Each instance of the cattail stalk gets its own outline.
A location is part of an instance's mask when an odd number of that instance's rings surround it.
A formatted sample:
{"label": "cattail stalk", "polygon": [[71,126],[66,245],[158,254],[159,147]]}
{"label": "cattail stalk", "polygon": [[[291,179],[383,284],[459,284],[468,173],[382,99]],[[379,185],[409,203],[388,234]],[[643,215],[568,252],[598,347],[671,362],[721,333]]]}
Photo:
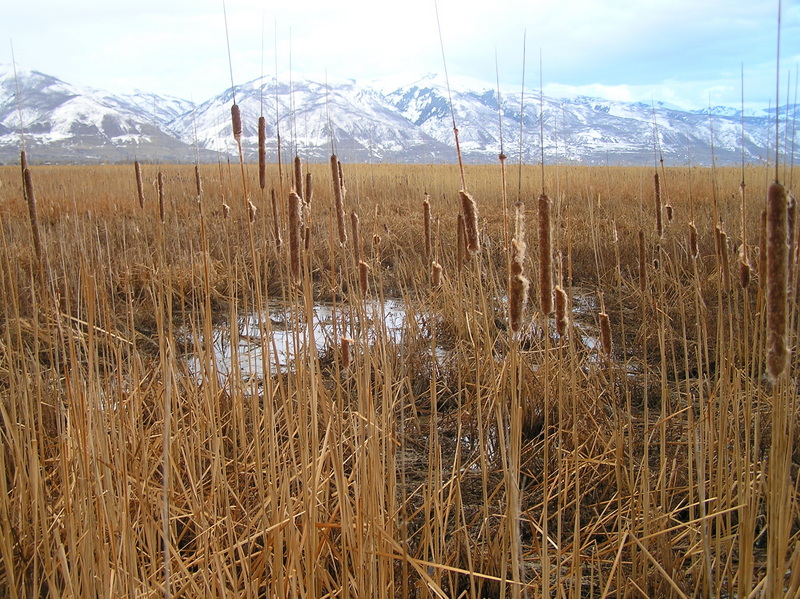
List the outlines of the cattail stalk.
{"label": "cattail stalk", "polygon": [[477,205],[473,197],[465,191],[461,190],[459,192],[464,220],[464,224],[466,237],[466,248],[471,253],[476,253],[480,251],[480,244],[478,228],[478,216]]}
{"label": "cattail stalk", "polygon": [[137,195],[140,207],[140,208],[144,209],[144,198],[143,183],[140,164],[138,160],[134,162],[135,174],[137,189]]}
{"label": "cattail stalk", "polygon": [[550,200],[547,195],[541,194],[538,201],[539,231],[539,252],[540,296],[541,308],[543,315],[547,316],[552,312],[553,308],[552,285],[552,278],[551,274],[552,264],[550,208]]}
{"label": "cattail stalk", "polygon": [[761,215],[760,227],[759,250],[758,270],[759,274],[759,288],[764,289],[766,285],[767,275],[767,210],[762,210]]}
{"label": "cattail stalk", "polygon": [[266,120],[264,116],[260,116],[258,120],[258,158],[259,180],[260,189],[263,191],[265,189],[266,181]]}
{"label": "cattail stalk", "polygon": [[598,314],[599,319],[601,339],[601,346],[605,355],[610,358],[612,353],[612,342],[610,320],[608,314],[604,311]]}
{"label": "cattail stalk", "polygon": [[358,267],[362,260],[361,250],[360,219],[355,211],[351,213],[351,228],[353,239],[353,250],[354,264]]}
{"label": "cattail stalk", "polygon": [[457,219],[457,266],[458,272],[461,272],[464,263],[466,251],[465,242],[465,231],[463,214],[459,213]]}
{"label": "cattail stalk", "polygon": [[662,209],[659,176],[657,172],[654,175],[655,203],[656,231],[659,238],[663,236]]}
{"label": "cattail stalk", "polygon": [[271,190],[271,201],[273,217],[273,231],[275,239],[276,248],[280,248],[282,244],[279,209],[276,195],[274,187]]}
{"label": "cattail stalk", "polygon": [[638,256],[639,262],[638,264],[639,272],[640,293],[644,294],[647,286],[646,256],[645,239],[644,231],[640,229],[638,233]]}
{"label": "cattail stalk", "polygon": [[347,241],[347,236],[344,212],[344,206],[345,190],[342,182],[341,173],[341,166],[335,153],[330,159],[334,189],[335,206],[336,210],[339,241],[340,245],[345,245]]}
{"label": "cattail stalk", "polygon": [[789,255],[787,242],[789,238],[788,223],[788,196],[783,186],[776,181],[770,185],[768,192],[767,223],[767,249],[766,253],[767,283],[767,372],[776,381],[785,370],[788,362],[789,352],[787,345],[787,295]]}
{"label": "cattail stalk", "polygon": [[295,283],[299,283],[300,279],[300,237],[301,233],[300,212],[300,206],[301,200],[297,193],[293,191],[289,193],[289,239],[290,261],[290,267],[292,278]]}
{"label": "cattail stalk", "polygon": [[731,287],[730,274],[730,268],[728,246],[728,237],[726,233],[720,229],[719,232],[719,240],[721,260],[721,265],[723,277],[723,287],[725,292],[729,292]]}

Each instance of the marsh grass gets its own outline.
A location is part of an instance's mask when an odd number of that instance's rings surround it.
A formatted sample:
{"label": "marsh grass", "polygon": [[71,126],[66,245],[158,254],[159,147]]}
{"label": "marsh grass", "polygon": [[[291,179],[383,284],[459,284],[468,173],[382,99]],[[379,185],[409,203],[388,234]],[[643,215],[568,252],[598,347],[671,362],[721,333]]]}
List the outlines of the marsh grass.
{"label": "marsh grass", "polygon": [[[796,596],[800,583],[797,475],[796,304],[797,273],[786,279],[786,361],[780,378],[775,367],[776,318],[767,314],[780,291],[763,283],[777,227],[763,223],[761,248],[718,243],[719,221],[758,230],[767,195],[765,169],[750,167],[748,181],[764,180],[763,193],[739,202],[739,170],[716,170],[717,207],[708,170],[665,169],[675,220],[660,225],[650,209],[653,180],[650,169],[618,168],[603,178],[592,168],[548,168],[548,235],[528,251],[546,260],[547,278],[528,260],[524,268],[546,293],[555,279],[555,321],[537,293],[509,312],[508,299],[527,297],[514,288],[507,238],[522,242],[521,230],[509,231],[496,167],[466,166],[471,194],[459,193],[459,173],[447,166],[341,165],[335,157],[330,164],[306,164],[305,202],[279,179],[277,166],[264,167],[273,193],[250,199],[257,211],[239,197],[262,176],[258,165],[247,166],[243,182],[222,165],[191,167],[141,165],[134,175],[129,167],[28,167],[35,184],[41,253],[49,258],[41,269],[19,168],[0,168],[0,595],[10,597],[127,596],[461,597]],[[224,327],[237,365],[240,340],[259,345],[260,369],[221,369],[211,340]],[[280,353],[266,306],[278,304],[298,349],[288,367],[276,367]],[[729,254],[755,257],[749,275],[758,285],[729,285]],[[402,299],[406,314],[402,336],[388,331],[382,314],[388,297]],[[334,314],[333,332],[316,344],[313,311],[326,301]],[[541,179],[533,166],[520,174],[528,210],[534,209]],[[354,249],[346,248],[344,169],[347,175]],[[258,337],[240,328],[243,315],[256,315]],[[372,249],[362,248],[361,231],[373,235]]]}

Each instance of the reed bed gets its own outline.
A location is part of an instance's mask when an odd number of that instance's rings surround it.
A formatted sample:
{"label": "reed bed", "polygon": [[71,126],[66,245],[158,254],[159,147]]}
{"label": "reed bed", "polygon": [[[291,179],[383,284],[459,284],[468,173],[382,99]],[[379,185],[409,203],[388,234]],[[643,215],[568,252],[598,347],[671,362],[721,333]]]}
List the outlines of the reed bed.
{"label": "reed bed", "polygon": [[[740,198],[741,169],[665,169],[654,178],[652,168],[545,168],[549,196],[539,200],[540,167],[524,168],[515,228],[509,232],[498,166],[465,166],[468,195],[454,166],[347,165],[333,157],[330,163],[301,165],[283,182],[276,165],[244,165],[244,181],[230,165],[61,167],[0,167],[0,597],[795,597],[800,591],[797,410],[797,235],[788,233],[787,194],[772,187],[767,167],[747,167],[748,203]],[[749,284],[730,284],[730,260],[743,256]],[[400,331],[390,329],[387,299],[399,300],[405,312]],[[539,215],[537,234],[524,235],[524,208]],[[314,326],[321,304],[333,314],[328,329]],[[666,187],[672,218],[661,218]],[[277,364],[291,340],[292,360]],[[738,229],[761,232],[741,241]]]}

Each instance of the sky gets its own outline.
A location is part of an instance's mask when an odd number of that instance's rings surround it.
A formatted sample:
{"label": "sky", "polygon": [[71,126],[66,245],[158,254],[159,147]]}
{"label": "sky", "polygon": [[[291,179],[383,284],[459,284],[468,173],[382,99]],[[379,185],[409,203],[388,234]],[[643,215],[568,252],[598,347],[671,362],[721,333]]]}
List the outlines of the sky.
{"label": "sky", "polygon": [[[319,78],[368,80],[385,78],[410,83],[428,74],[447,72],[452,79],[463,77],[518,86],[539,89],[540,74],[546,96],[586,95],[624,101],[661,101],[693,110],[713,105],[740,106],[743,69],[745,102],[748,107],[766,107],[775,97],[778,0],[406,0],[402,1],[368,0],[277,2],[234,0],[220,0],[28,0],[21,2],[4,1],[0,13],[0,36],[7,40],[0,52],[0,63],[12,63],[12,46],[16,67],[37,70],[71,83],[124,94],[136,90],[176,96],[199,103],[231,87],[225,22],[227,18],[234,83],[238,84],[278,72]],[[800,55],[800,0],[783,0],[781,46],[781,103],[794,96]]]}

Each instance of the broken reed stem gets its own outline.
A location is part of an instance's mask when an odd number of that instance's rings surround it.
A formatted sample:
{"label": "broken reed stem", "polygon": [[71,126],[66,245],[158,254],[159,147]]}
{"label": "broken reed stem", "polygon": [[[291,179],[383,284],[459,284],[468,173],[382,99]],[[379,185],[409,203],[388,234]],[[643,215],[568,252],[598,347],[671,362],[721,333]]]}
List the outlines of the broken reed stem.
{"label": "broken reed stem", "polygon": [[294,160],[294,171],[295,189],[297,194],[301,199],[305,197],[303,191],[303,179],[302,162],[299,156],[296,156]]}
{"label": "broken reed stem", "polygon": [[654,175],[655,203],[656,231],[659,238],[663,237],[663,231],[661,197],[659,179],[657,171]]}
{"label": "broken reed stem", "polygon": [[567,309],[568,299],[565,290],[559,286],[555,286],[555,318],[556,330],[560,338],[565,338],[569,324],[569,319]]}
{"label": "broken reed stem", "polygon": [[361,249],[360,220],[356,212],[354,210],[351,214],[351,228],[353,239],[353,250],[354,264],[358,267],[362,260]]}
{"label": "broken reed stem", "polygon": [[425,193],[425,198],[423,201],[423,216],[424,230],[425,252],[425,256],[426,260],[429,260],[431,256],[431,214],[430,209],[429,194]]}
{"label": "broken reed stem", "polygon": [[271,201],[273,217],[273,231],[275,239],[276,248],[280,248],[282,245],[282,241],[280,229],[280,218],[279,211],[275,189],[273,187],[270,192],[271,196]]}
{"label": "broken reed stem", "polygon": [[163,175],[160,170],[157,175],[157,187],[159,206],[160,221],[165,224],[165,218],[166,214],[165,209],[164,190],[163,179]]}
{"label": "broken reed stem", "polygon": [[476,253],[480,251],[480,244],[478,228],[478,216],[477,205],[474,199],[468,192],[461,190],[459,192],[461,203],[466,239],[466,248],[471,253]]}
{"label": "broken reed stem", "polygon": [[770,186],[768,192],[767,223],[767,249],[766,253],[767,283],[767,370],[772,380],[777,380],[785,370],[788,363],[789,351],[787,345],[787,295],[789,255],[787,242],[789,238],[788,225],[788,201],[787,194],[783,186],[775,180]]}
{"label": "broken reed stem", "polygon": [[553,309],[552,284],[552,275],[551,275],[552,263],[550,208],[550,198],[545,194],[541,194],[538,201],[539,231],[539,249],[540,299],[542,312],[545,317],[551,313]]}
{"label": "broken reed stem", "polygon": [[342,181],[342,175],[341,166],[335,153],[330,160],[334,189],[335,206],[336,210],[339,243],[344,246],[347,241],[347,236],[344,213],[344,204],[345,190]]}
{"label": "broken reed stem", "polygon": [[24,194],[27,201],[32,232],[35,254],[40,265],[43,265],[43,248],[40,231],[36,201],[31,171],[26,165],[23,173],[24,181]]}
{"label": "broken reed stem", "polygon": [[144,196],[142,176],[140,164],[137,159],[134,163],[136,183],[137,187],[137,195],[140,207],[140,208],[144,209]]}
{"label": "broken reed stem", "polygon": [[300,237],[301,233],[300,212],[300,204],[301,200],[297,193],[293,191],[289,193],[289,235],[290,267],[291,275],[294,283],[300,283]]}
{"label": "broken reed stem", "polygon": [[258,120],[258,158],[259,180],[260,189],[263,191],[265,189],[266,181],[266,120],[264,116],[260,116]]}

